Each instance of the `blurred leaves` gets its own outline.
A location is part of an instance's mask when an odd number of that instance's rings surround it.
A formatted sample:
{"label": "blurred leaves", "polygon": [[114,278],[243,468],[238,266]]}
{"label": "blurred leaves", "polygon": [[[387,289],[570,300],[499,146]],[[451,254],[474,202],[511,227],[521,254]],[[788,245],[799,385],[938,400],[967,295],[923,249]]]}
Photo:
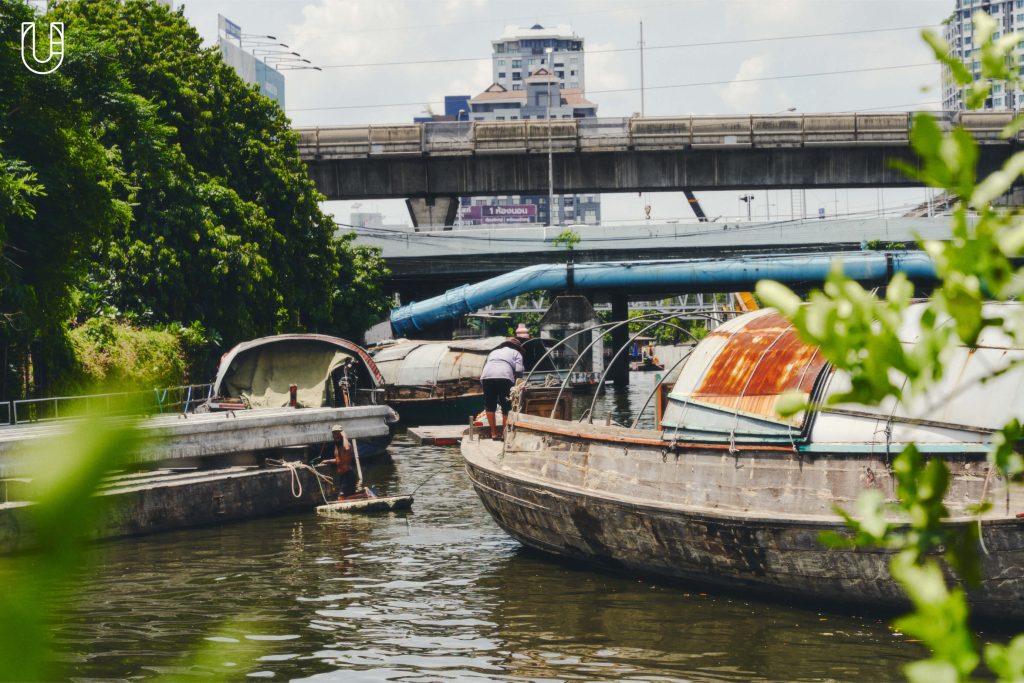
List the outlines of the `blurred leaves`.
{"label": "blurred leaves", "polygon": [[[977,183],[978,143],[959,125],[946,130],[927,112],[915,115],[910,139],[919,163],[897,165],[910,177],[961,199],[952,216],[950,240],[923,242],[941,280],[929,300],[911,309],[913,290],[906,278],[896,274],[882,295],[866,291],[844,275],[838,262],[821,290],[812,291],[806,303],[779,283],[759,282],[757,293],[789,319],[805,341],[816,345],[834,368],[850,376],[850,391],[829,398],[829,404],[851,402],[876,405],[932,390],[956,347],[975,348],[986,334],[1005,340],[1010,348],[1024,348],[1024,315],[1017,309],[1003,309],[995,316],[985,306],[988,299],[1009,300],[1024,294],[1024,271],[1017,266],[1024,249],[1024,219],[1018,209],[995,206],[997,201],[1016,185],[1024,174],[1024,153],[1015,153],[996,171]],[[965,586],[977,586],[981,582],[980,522],[945,523],[949,516],[944,501],[951,476],[941,457],[927,458],[911,443],[891,463],[896,483],[895,500],[889,502],[879,489],[868,489],[858,498],[854,515],[837,509],[849,530],[821,535],[823,543],[835,548],[876,547],[895,552],[889,569],[912,602],[915,611],[895,622],[896,627],[926,644],[932,655],[905,668],[911,681],[968,681],[982,660],[969,626],[969,610],[963,586],[950,584],[938,560],[940,556]],[[1013,52],[1023,37],[1018,33],[996,37],[997,21],[981,10],[973,14],[978,75],[955,57],[946,41],[926,30],[924,38],[956,83],[963,87],[968,108],[979,108],[991,94],[993,82],[1001,82],[1007,91],[1019,86],[1019,68]],[[988,462],[1006,480],[1019,480],[1024,472],[1024,426],[1015,418],[994,434]],[[1024,635],[1007,645],[989,644],[984,649],[985,664],[1002,680],[1024,681]],[[1024,117],[1018,115],[1001,133],[1004,139],[1024,130]],[[992,509],[989,500],[979,500],[966,508],[979,516]],[[779,412],[801,409],[795,398],[778,401]],[[1017,367],[1013,360],[1006,368],[991,368],[991,378]],[[913,338],[899,336],[904,325],[913,330]]]}
{"label": "blurred leaves", "polygon": [[52,636],[64,605],[55,605],[53,595],[69,585],[81,567],[81,548],[92,532],[102,500],[94,495],[100,481],[106,473],[122,464],[137,442],[138,434],[132,426],[113,426],[108,423],[90,420],[81,423],[65,436],[36,444],[25,455],[35,463],[30,494],[36,502],[27,509],[28,532],[34,535],[39,547],[29,564],[24,558],[0,558],[0,572],[5,588],[0,593],[0,681],[54,680],[60,674],[52,669]]}

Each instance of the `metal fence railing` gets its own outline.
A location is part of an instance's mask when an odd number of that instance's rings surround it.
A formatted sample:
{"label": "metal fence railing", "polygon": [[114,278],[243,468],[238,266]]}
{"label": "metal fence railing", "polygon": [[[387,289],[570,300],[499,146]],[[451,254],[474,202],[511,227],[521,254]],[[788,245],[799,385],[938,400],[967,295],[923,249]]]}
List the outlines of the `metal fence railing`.
{"label": "metal fence railing", "polygon": [[13,425],[32,422],[46,422],[88,415],[117,415],[138,414],[149,415],[191,411],[200,403],[211,397],[213,384],[194,384],[164,388],[155,388],[151,390],[16,400],[0,404],[0,417],[6,417],[6,423],[0,420],[0,424]]}

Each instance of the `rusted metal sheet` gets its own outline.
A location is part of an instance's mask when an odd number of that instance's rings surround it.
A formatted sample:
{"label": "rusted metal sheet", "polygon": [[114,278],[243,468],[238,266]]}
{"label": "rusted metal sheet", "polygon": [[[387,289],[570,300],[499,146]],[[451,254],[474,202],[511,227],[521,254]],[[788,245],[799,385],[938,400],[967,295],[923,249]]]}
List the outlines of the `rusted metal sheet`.
{"label": "rusted metal sheet", "polygon": [[[796,390],[808,394],[827,363],[816,348],[801,341],[797,333],[783,317],[773,310],[765,309],[723,325],[703,340],[683,371],[672,395],[673,399],[685,404],[691,402],[745,416],[751,416],[798,427],[802,424],[803,415],[785,421],[776,414],[775,405],[780,395],[787,391]],[[695,426],[692,415],[684,424]]]}

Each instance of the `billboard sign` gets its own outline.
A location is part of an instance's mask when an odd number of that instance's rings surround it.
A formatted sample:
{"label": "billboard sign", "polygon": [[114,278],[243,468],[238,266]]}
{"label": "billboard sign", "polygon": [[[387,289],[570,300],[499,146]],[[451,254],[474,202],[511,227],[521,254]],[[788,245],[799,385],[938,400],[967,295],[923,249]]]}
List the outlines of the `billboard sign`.
{"label": "billboard sign", "polygon": [[466,207],[460,210],[460,217],[463,223],[477,225],[510,224],[533,223],[537,221],[537,206],[532,204],[517,204],[519,205],[475,206]]}
{"label": "billboard sign", "polygon": [[231,21],[222,15],[218,14],[218,19],[219,27],[227,37],[232,37],[240,40],[242,36],[240,26]]}

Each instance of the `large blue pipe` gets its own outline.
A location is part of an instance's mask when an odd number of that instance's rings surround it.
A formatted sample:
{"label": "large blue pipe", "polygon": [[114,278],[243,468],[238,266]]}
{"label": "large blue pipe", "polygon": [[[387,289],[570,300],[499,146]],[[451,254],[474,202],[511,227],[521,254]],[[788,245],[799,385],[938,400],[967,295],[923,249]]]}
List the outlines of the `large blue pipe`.
{"label": "large blue pipe", "polygon": [[866,253],[823,254],[777,257],[758,257],[712,260],[680,260],[586,263],[571,267],[564,264],[544,264],[526,267],[479,283],[457,287],[442,295],[394,309],[389,319],[395,336],[410,336],[443,320],[454,319],[494,303],[531,291],[569,289],[569,277],[573,279],[572,288],[586,290],[678,292],[749,291],[763,278],[789,284],[821,284],[835,263],[841,263],[845,275],[867,285],[883,285],[897,272],[905,273],[914,282],[935,282],[935,266],[926,254],[919,252],[870,252]]}

